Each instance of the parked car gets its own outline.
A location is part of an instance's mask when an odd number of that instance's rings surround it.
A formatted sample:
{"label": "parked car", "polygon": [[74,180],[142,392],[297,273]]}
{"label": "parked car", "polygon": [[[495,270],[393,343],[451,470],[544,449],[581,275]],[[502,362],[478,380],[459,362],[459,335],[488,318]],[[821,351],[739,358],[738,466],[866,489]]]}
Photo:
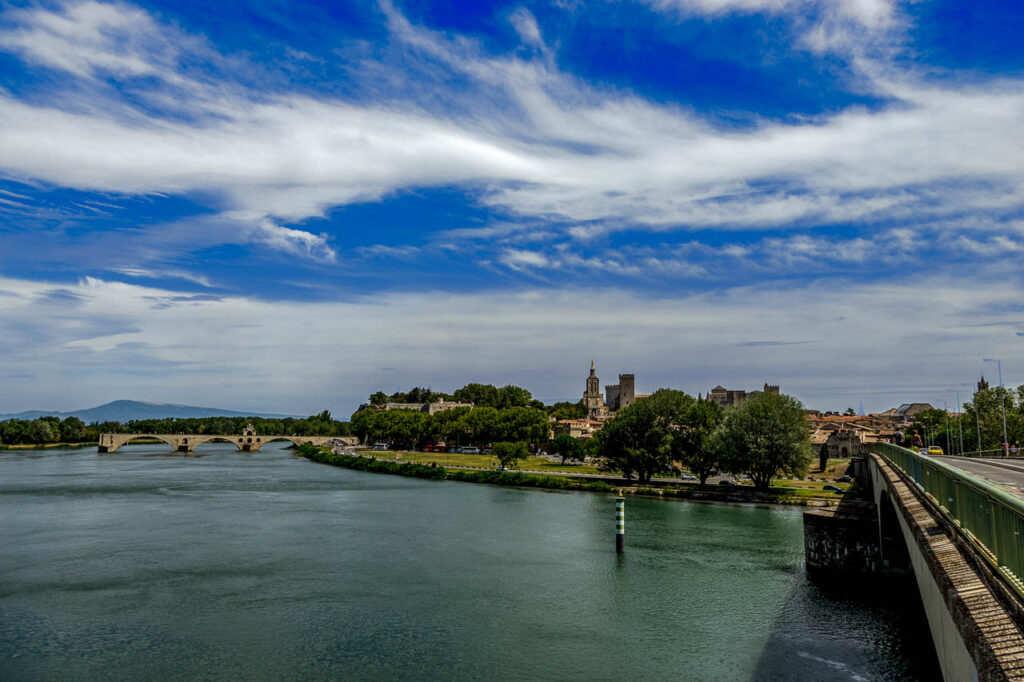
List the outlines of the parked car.
{"label": "parked car", "polygon": [[832,484],[828,484],[823,487],[823,489],[827,491],[842,492],[841,488]]}
{"label": "parked car", "polygon": [[488,455],[492,454],[493,451],[491,447],[486,447],[481,449],[481,454]]}
{"label": "parked car", "polygon": [[475,447],[463,447],[460,452],[463,454],[480,454],[479,448]]}
{"label": "parked car", "polygon": [[457,453],[461,452],[462,448],[458,446],[450,446],[446,449],[448,453]]}
{"label": "parked car", "polygon": [[683,480],[697,480],[697,476],[690,474],[683,474],[679,477]]}
{"label": "parked car", "polygon": [[388,446],[387,443],[379,442],[378,442],[373,445],[373,450],[387,450]]}
{"label": "parked car", "polygon": [[837,479],[838,482],[844,482],[848,483],[853,481],[852,477],[848,475],[844,475]]}

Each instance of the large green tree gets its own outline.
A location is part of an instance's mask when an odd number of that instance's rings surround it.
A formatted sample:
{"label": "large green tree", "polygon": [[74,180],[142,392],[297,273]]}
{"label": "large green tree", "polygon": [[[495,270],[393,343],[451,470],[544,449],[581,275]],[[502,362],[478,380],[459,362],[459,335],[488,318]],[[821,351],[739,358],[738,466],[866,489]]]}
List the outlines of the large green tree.
{"label": "large green tree", "polygon": [[520,442],[512,442],[500,441],[493,444],[492,454],[504,468],[515,468],[520,460],[525,459],[528,455],[528,447],[526,443]]}
{"label": "large green tree", "polygon": [[653,476],[670,470],[673,457],[672,446],[673,436],[679,425],[687,408],[695,400],[683,392],[667,389],[659,389],[655,393],[620,410],[596,435],[603,469],[620,472],[627,477],[635,473],[640,482],[649,482]]}
{"label": "large green tree", "polygon": [[1007,389],[996,386],[975,393],[971,401],[964,404],[964,413],[960,426],[963,430],[966,450],[978,450],[978,434],[980,430],[981,450],[999,450],[1003,441],[1003,416],[1005,412],[1007,440],[1010,444],[1024,442],[1024,385],[1014,389]]}
{"label": "large green tree", "polygon": [[718,466],[719,452],[712,435],[722,421],[724,409],[717,401],[707,400],[694,400],[688,402],[682,413],[678,422],[678,428],[672,435],[672,450],[674,458],[685,466],[698,477],[701,485],[705,484],[707,479]]}
{"label": "large green tree", "polygon": [[733,474],[748,474],[757,489],[767,489],[774,478],[782,474],[801,476],[806,474],[812,460],[809,432],[803,407],[799,401],[788,395],[763,393],[750,396],[738,405],[726,411],[723,422],[714,433],[715,447],[719,448],[721,467]]}
{"label": "large green tree", "polygon": [[582,460],[584,457],[584,446],[579,440],[567,434],[561,434],[552,440],[550,444],[550,449],[553,454],[560,456],[563,465],[568,458]]}

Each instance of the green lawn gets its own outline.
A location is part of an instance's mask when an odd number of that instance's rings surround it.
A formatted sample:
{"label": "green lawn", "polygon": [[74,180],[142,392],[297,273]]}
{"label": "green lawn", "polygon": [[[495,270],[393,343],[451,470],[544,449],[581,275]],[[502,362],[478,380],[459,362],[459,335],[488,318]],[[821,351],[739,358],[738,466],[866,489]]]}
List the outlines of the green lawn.
{"label": "green lawn", "polygon": [[[434,462],[441,466],[451,466],[485,468],[493,468],[498,466],[498,460],[490,455],[478,455],[454,453],[430,453],[414,451],[384,451],[362,450],[363,454],[370,454],[381,459],[394,459],[397,455],[402,461],[427,464]],[[546,473],[578,473],[597,474],[601,473],[595,465],[562,465],[558,463],[552,463],[543,458],[531,456],[519,462],[518,466],[520,470],[540,471]]]}
{"label": "green lawn", "polygon": [[[776,492],[789,492],[802,496],[838,497],[840,493],[823,490],[824,485],[830,484],[835,485],[845,491],[850,487],[850,483],[835,483],[834,479],[842,475],[850,460],[831,460],[825,473],[812,472],[808,477],[814,480],[774,479],[771,491]],[[414,451],[381,451],[363,450],[364,454],[371,454],[378,458],[392,460],[396,457],[400,457],[401,461],[426,464],[435,463],[440,466],[469,467],[492,469],[498,466],[498,462],[493,456],[452,453],[430,453]],[[525,471],[536,471],[548,474],[575,473],[616,475],[615,473],[601,472],[595,465],[565,465],[550,462],[544,458],[531,456],[519,462],[519,469]],[[748,481],[742,481],[737,485],[749,488],[752,484]]]}

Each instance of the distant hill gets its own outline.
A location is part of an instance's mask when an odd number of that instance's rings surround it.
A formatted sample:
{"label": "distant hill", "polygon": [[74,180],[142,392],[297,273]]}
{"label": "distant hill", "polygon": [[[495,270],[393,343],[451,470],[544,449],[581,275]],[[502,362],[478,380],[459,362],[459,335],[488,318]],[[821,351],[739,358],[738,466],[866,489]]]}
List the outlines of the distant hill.
{"label": "distant hill", "polygon": [[117,400],[100,406],[67,412],[34,410],[13,414],[0,414],[0,420],[15,419],[32,420],[44,416],[56,416],[62,419],[71,416],[77,417],[87,424],[96,422],[113,421],[124,422],[132,420],[167,418],[191,418],[223,416],[228,417],[242,417],[251,416],[269,418],[282,418],[294,415],[241,412],[217,408],[157,403],[129,400]]}

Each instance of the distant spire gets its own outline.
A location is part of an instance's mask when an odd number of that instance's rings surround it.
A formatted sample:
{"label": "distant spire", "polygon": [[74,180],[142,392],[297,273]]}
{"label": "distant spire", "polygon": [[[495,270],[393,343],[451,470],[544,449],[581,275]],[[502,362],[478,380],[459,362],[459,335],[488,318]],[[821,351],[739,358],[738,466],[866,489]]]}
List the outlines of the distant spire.
{"label": "distant spire", "polygon": [[593,359],[592,358],[591,365],[591,370],[595,369],[595,363]]}

